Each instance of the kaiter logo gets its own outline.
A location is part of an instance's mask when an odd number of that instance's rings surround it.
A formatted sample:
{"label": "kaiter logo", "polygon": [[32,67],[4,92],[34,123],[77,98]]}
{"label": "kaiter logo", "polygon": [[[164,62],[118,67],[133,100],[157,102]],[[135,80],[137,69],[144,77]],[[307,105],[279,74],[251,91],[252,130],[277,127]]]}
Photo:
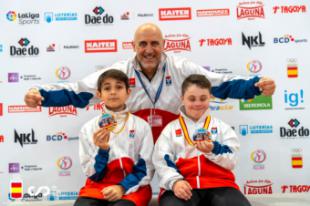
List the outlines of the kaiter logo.
{"label": "kaiter logo", "polygon": [[190,38],[187,34],[171,34],[165,36],[164,49],[166,51],[173,51],[177,53],[177,52],[186,51],[191,51]]}
{"label": "kaiter logo", "polygon": [[85,45],[85,53],[89,53],[106,52],[117,52],[117,41],[116,39],[113,39],[109,40],[85,40],[84,47]]}
{"label": "kaiter logo", "polygon": [[191,9],[190,7],[184,7],[180,8],[160,8],[159,11],[159,19],[160,21],[175,20],[189,20],[192,18]]}
{"label": "kaiter logo", "polygon": [[237,17],[238,19],[242,19],[246,18],[250,20],[252,20],[256,18],[265,18],[264,11],[264,6],[262,2],[260,1],[253,1],[251,2],[241,2],[237,7]]}
{"label": "kaiter logo", "polygon": [[70,105],[69,106],[57,107],[49,107],[49,116],[54,116],[59,115],[61,116],[72,115],[76,116],[77,114],[77,110],[74,106]]}
{"label": "kaiter logo", "polygon": [[269,180],[248,180],[244,185],[244,194],[247,195],[257,195],[268,194],[272,194],[272,185],[273,183]]}

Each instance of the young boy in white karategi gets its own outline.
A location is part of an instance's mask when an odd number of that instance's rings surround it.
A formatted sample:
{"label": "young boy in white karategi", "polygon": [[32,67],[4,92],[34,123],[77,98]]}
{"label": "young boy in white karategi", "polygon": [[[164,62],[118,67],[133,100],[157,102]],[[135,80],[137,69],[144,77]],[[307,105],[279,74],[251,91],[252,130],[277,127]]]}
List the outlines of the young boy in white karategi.
{"label": "young boy in white karategi", "polygon": [[232,171],[236,164],[236,153],[239,148],[239,141],[237,135],[231,127],[222,121],[211,116],[208,111],[210,95],[211,84],[205,76],[197,74],[193,74],[186,78],[182,85],[182,101],[183,105],[180,109],[180,116],[165,127],[155,145],[153,156],[153,163],[159,176],[161,191],[159,202],[161,206],[173,205],[174,206],[248,206],[251,204],[240,191]]}
{"label": "young boy in white karategi", "polygon": [[80,132],[80,159],[83,171],[87,176],[86,184],[81,189],[74,206],[147,206],[152,196],[150,184],[154,171],[151,159],[153,148],[153,141],[151,129],[148,123],[142,119],[128,112],[128,110],[125,103],[130,94],[128,78],[122,71],[111,69],[100,75],[97,85],[97,95],[105,104],[103,114],[92,119],[83,126]]}

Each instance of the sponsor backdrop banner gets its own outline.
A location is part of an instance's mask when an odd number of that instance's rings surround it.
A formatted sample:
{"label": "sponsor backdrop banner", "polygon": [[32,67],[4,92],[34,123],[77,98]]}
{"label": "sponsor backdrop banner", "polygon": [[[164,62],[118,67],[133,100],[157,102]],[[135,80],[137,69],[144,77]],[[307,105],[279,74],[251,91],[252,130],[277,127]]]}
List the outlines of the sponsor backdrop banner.
{"label": "sponsor backdrop banner", "polygon": [[[164,34],[166,52],[186,57],[209,70],[220,73],[268,76],[276,80],[277,86],[275,94],[271,97],[260,96],[250,100],[213,99],[210,108],[213,115],[222,119],[233,126],[241,141],[238,166],[234,170],[241,191],[247,195],[283,193],[310,193],[310,134],[309,95],[310,85],[306,80],[310,75],[310,53],[309,1],[303,1],[176,1],[150,1],[144,2],[136,0],[116,1],[72,1],[16,1],[0,1],[0,4],[0,148],[1,153],[0,170],[0,205],[6,205],[13,201],[54,201],[75,199],[85,179],[80,167],[78,153],[78,133],[83,123],[101,112],[101,105],[91,105],[83,109],[78,109],[71,106],[51,108],[29,108],[24,105],[23,98],[27,90],[35,84],[74,82],[95,71],[106,67],[117,61],[133,57],[132,42],[134,32],[138,25],[147,22],[154,22],[160,26]],[[154,193],[158,192],[157,184],[154,180]]]}

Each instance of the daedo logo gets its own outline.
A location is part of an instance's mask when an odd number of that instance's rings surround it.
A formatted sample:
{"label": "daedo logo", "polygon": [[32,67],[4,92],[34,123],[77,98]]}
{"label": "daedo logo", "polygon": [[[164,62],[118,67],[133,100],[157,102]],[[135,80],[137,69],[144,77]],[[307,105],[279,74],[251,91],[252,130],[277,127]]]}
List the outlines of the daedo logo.
{"label": "daedo logo", "polygon": [[84,47],[85,45],[85,53],[89,53],[106,52],[117,52],[117,40],[115,39],[112,39],[108,40],[85,40]]}
{"label": "daedo logo", "polygon": [[189,7],[181,7],[179,8],[160,8],[159,11],[159,19],[160,21],[175,20],[191,20],[192,16],[191,12],[191,8]]}
{"label": "daedo logo", "polygon": [[10,46],[10,55],[13,56],[37,56],[39,53],[39,48],[32,45],[28,47],[28,46],[30,43],[30,41],[26,38],[21,38],[18,42],[18,43],[20,46],[21,47],[14,46]]}

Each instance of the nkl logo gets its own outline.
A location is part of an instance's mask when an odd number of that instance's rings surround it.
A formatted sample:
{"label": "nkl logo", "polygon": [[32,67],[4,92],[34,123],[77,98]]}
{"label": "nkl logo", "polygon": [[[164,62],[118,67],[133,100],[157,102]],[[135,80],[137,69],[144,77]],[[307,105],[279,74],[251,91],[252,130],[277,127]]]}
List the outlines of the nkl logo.
{"label": "nkl logo", "polygon": [[10,46],[10,55],[13,56],[28,56],[26,55],[33,56],[37,56],[39,53],[39,48],[32,45],[29,47],[27,46],[31,43],[30,42],[27,38],[21,38],[18,42],[18,44],[22,47]]}
{"label": "nkl logo", "polygon": [[14,141],[15,143],[19,142],[19,144],[20,144],[22,148],[24,144],[35,144],[39,141],[36,139],[35,138],[35,134],[33,129],[32,128],[31,133],[22,133],[18,134],[16,130],[14,130],[14,137],[15,137]]}
{"label": "nkl logo", "polygon": [[95,16],[93,15],[85,14],[85,24],[110,24],[114,22],[114,18],[108,14],[107,13],[104,15],[102,14],[106,11],[100,6],[98,6],[93,9],[93,14],[94,12]]}
{"label": "nkl logo", "polygon": [[250,50],[252,47],[256,47],[260,46],[260,47],[265,45],[265,41],[264,43],[262,39],[262,34],[259,32],[258,36],[245,36],[245,35],[242,31],[242,45],[247,45]]}

